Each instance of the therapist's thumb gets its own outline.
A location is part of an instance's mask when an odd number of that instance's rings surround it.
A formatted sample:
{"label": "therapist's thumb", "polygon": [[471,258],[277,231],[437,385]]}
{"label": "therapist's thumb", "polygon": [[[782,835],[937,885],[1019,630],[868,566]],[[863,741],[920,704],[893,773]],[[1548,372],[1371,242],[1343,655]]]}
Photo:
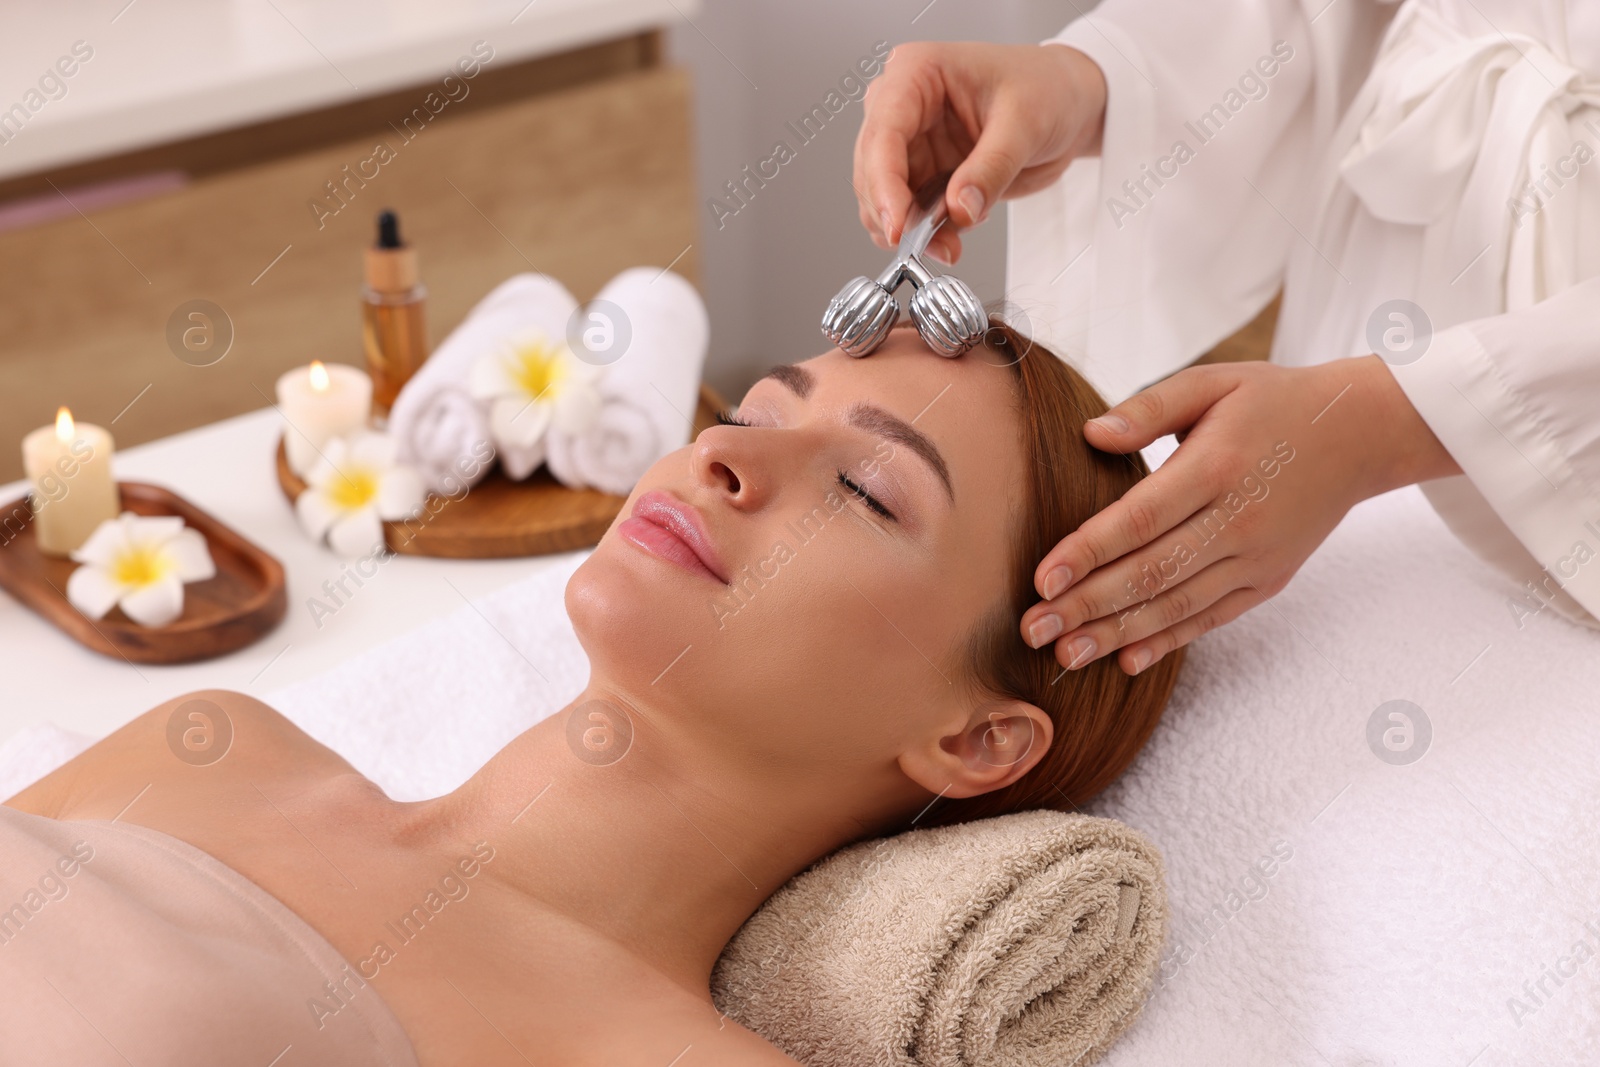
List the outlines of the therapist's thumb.
{"label": "therapist's thumb", "polygon": [[1215,403],[1237,386],[1236,378],[1220,367],[1203,366],[1184,370],[1139,392],[1101,415],[1085,422],[1085,439],[1094,447],[1103,451],[1125,453],[1140,449],[1169,434],[1181,434],[1191,429]]}
{"label": "therapist's thumb", "polygon": [[1035,131],[1017,107],[998,108],[989,118],[977,142],[968,157],[954,171],[947,190],[950,217],[957,227],[965,229],[984,220],[995,203],[1001,199],[1037,150]]}

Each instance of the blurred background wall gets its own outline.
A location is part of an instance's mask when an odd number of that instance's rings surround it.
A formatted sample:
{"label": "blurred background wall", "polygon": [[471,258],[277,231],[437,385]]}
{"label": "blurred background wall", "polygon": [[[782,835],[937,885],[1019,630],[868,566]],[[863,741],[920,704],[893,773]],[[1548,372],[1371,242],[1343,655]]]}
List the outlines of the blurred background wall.
{"label": "blurred background wall", "polygon": [[[1039,41],[1054,34],[1093,3],[1086,0],[817,0],[805,4],[753,3],[748,0],[707,0],[692,22],[669,32],[669,55],[693,71],[701,276],[713,323],[708,379],[732,401],[770,364],[814,355],[826,348],[817,326],[827,301],[852,275],[877,273],[889,260],[861,230],[850,179],[854,141],[860,125],[861,102],[851,103],[803,147],[787,126],[812,109],[877,41],[968,40],[1014,43]],[[967,238],[957,271],[987,301],[1003,295],[1005,216],[999,209]],[[720,228],[705,201],[725,193],[722,183],[740,177],[743,168],[768,158],[779,138],[797,147],[797,157]]]}

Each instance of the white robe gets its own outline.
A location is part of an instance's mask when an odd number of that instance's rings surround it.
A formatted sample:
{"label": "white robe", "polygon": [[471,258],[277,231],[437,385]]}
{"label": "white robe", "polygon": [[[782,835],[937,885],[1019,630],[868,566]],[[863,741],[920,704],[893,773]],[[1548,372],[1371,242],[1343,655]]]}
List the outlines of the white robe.
{"label": "white robe", "polygon": [[1285,292],[1271,359],[1293,366],[1370,353],[1369,330],[1413,324],[1376,312],[1389,301],[1411,301],[1431,321],[1432,337],[1389,363],[1401,388],[1465,473],[1423,484],[1434,507],[1461,540],[1512,579],[1505,604],[1518,626],[1547,606],[1592,626],[1600,615],[1600,0],[1409,0],[1397,6],[1372,0],[1107,0],[1052,39],[1087,52],[1104,71],[1109,95],[1102,155],[1073,162],[1060,182],[1010,206],[1007,297],[1039,339],[1069,356],[1112,403],[1175,371],[1250,320],[1281,286]]}

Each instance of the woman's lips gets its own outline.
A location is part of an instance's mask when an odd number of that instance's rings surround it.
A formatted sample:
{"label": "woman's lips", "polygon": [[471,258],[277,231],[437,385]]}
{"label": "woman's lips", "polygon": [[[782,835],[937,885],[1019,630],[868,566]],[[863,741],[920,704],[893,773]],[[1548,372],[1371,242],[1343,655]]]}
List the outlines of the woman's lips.
{"label": "woman's lips", "polygon": [[648,552],[727,585],[727,571],[711,542],[699,512],[691,506],[660,490],[649,490],[636,500],[630,516],[618,525],[619,534]]}

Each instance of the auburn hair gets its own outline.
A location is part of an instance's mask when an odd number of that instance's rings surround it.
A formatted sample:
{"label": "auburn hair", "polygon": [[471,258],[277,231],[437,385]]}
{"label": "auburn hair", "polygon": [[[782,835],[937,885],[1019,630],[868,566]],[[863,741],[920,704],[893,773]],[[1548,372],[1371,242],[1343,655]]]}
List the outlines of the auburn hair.
{"label": "auburn hair", "polygon": [[1101,791],[1131,763],[1157,726],[1183,663],[1184,648],[1174,650],[1136,676],[1125,675],[1111,654],[1076,670],[1062,670],[1050,643],[1035,651],[1020,636],[1021,613],[1038,600],[1033,573],[1047,552],[1097,512],[1115,502],[1149,472],[1140,454],[1109,454],[1090,447],[1082,436],[1085,422],[1109,409],[1097,391],[1063,359],[1018,331],[992,312],[984,344],[969,355],[1002,360],[1015,374],[1025,474],[1012,520],[1015,528],[1008,594],[1003,606],[976,624],[967,646],[968,672],[983,692],[1030,702],[1051,716],[1054,736],[1046,753],[1033,768],[1012,784],[974,797],[938,800],[917,822],[918,826],[943,825],[1037,808],[1071,811]]}

